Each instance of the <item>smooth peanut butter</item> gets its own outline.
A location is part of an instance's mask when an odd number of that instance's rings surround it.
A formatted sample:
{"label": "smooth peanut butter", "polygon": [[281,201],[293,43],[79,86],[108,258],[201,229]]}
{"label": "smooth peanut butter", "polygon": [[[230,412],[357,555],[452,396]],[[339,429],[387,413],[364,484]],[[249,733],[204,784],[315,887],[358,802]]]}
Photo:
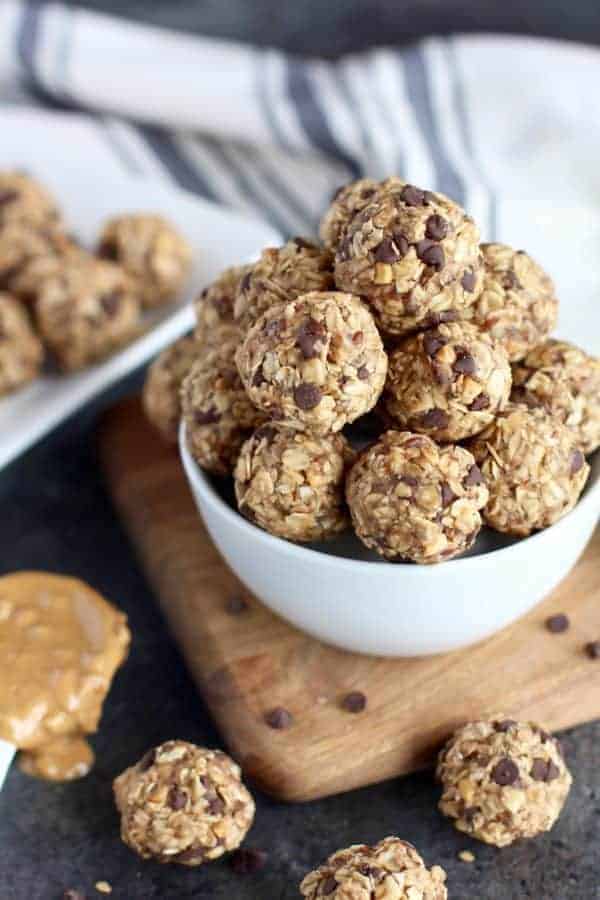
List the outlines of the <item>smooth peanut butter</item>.
{"label": "smooth peanut butter", "polygon": [[23,572],[0,577],[0,737],[24,751],[21,764],[24,770],[39,777],[60,781],[81,777],[89,771],[95,757],[84,735],[96,731],[105,698],[115,672],[127,655],[130,638],[125,616],[82,581],[72,578],[34,572]]}

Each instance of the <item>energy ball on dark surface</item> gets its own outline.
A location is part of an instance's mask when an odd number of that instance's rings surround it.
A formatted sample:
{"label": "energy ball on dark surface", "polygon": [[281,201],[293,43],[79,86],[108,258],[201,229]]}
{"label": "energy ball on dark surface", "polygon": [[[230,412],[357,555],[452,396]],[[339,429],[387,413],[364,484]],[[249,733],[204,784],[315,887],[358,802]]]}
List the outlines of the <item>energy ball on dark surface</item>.
{"label": "energy ball on dark surface", "polygon": [[571,430],[540,408],[529,409],[524,405],[510,403],[484,431],[470,441],[468,445],[480,468],[489,490],[489,498],[483,513],[486,523],[497,531],[523,537],[553,524],[573,508],[582,492],[590,470]]}
{"label": "energy ball on dark surface", "polygon": [[144,410],[148,419],[169,443],[176,443],[181,412],[180,390],[183,380],[190,370],[195,360],[204,350],[192,334],[181,338],[161,352],[148,369],[142,395]]}
{"label": "energy ball on dark surface", "polygon": [[269,309],[249,331],[237,354],[238,368],[249,395],[255,404],[272,418],[290,428],[321,434],[337,431],[373,408],[382,391],[387,370],[387,358],[371,313],[357,297],[336,292],[308,293],[293,301]]}
{"label": "energy ball on dark surface", "polygon": [[434,865],[429,870],[413,845],[396,837],[387,837],[374,846],[354,845],[338,851],[329,857],[325,863],[305,877],[300,886],[300,894],[307,900],[319,900],[326,897],[330,900],[447,900],[446,872],[440,866]]}
{"label": "energy ball on dark surface", "polygon": [[346,495],[356,533],[366,546],[388,559],[410,561],[423,564],[438,563],[464,552],[473,544],[481,528],[480,510],[487,504],[488,492],[473,456],[464,448],[451,445],[439,446],[429,437],[408,432],[388,431],[373,445],[361,454],[349,474],[346,485]]}
{"label": "energy ball on dark surface", "polygon": [[344,496],[344,478],[346,470],[354,455],[346,439],[340,434],[319,437],[265,424],[243,445],[235,470],[235,489],[240,511],[260,527],[277,536],[294,541],[315,541],[327,539],[349,527],[349,518]]}
{"label": "energy ball on dark surface", "polygon": [[333,275],[333,257],[329,251],[306,239],[298,237],[290,240],[282,247],[264,249],[260,258],[245,274],[241,281],[235,303],[234,314],[243,332],[247,331],[263,313],[273,306],[293,300],[304,294],[314,291],[325,291],[334,288]]}
{"label": "energy ball on dark surface", "polygon": [[209,344],[223,339],[223,327],[226,326],[239,333],[239,327],[234,321],[234,305],[240,283],[251,267],[247,266],[234,266],[226,269],[206,288],[198,296],[194,304],[197,323],[195,335],[203,344]]}
{"label": "energy ball on dark surface", "polygon": [[39,374],[44,356],[43,346],[33,329],[29,316],[21,303],[9,294],[0,293],[0,396],[7,394],[30,382]]}
{"label": "energy ball on dark surface", "polygon": [[504,346],[511,362],[519,361],[532,349],[547,337],[557,323],[558,305],[552,281],[540,266],[524,251],[517,251],[505,244],[491,243],[481,245],[484,268],[483,288],[475,303],[466,311],[465,316]]}
{"label": "energy ball on dark surface", "polygon": [[255,810],[254,800],[242,782],[240,768],[224,752],[205,749],[181,740],[172,740],[150,751],[134,766],[124,771],[114,782],[115,801],[121,816],[121,837],[126,844],[143,858],[152,858],[161,863],[177,863],[188,866],[197,866],[216,859],[240,846],[253,822]]}
{"label": "energy ball on dark surface", "polygon": [[320,223],[319,233],[324,245],[335,251],[352,217],[369,203],[377,190],[383,187],[403,186],[404,182],[393,175],[381,183],[369,178],[360,179],[343,186],[337,190],[331,202]]}
{"label": "energy ball on dark surface", "polygon": [[439,806],[443,814],[455,820],[456,829],[487,843],[503,847],[523,838],[530,838],[551,829],[561,812],[572,782],[558,742],[538,725],[498,716],[491,719],[472,722],[458,729],[440,753],[436,774],[442,785],[443,791]]}
{"label": "energy ball on dark surface", "polygon": [[443,195],[395,180],[391,186],[385,184],[377,189],[366,206],[352,217],[336,250],[335,277],[338,288],[361,296],[371,305],[381,329],[390,334],[402,335],[421,327],[458,318],[476,299],[481,289],[483,274],[479,246],[479,232],[477,226],[461,207]]}
{"label": "energy ball on dark surface", "polygon": [[511,371],[506,352],[487,335],[468,323],[457,322],[445,324],[405,339],[390,356],[387,383],[384,397],[388,413],[401,427],[428,435],[440,442],[460,441],[483,430],[508,401],[511,385]]}
{"label": "energy ball on dark surface", "polygon": [[0,175],[0,227],[17,222],[25,223],[34,228],[41,228],[58,225],[61,217],[54,199],[45,187],[25,173],[14,171],[2,171]]}
{"label": "energy ball on dark surface", "polygon": [[98,244],[98,255],[121,265],[129,275],[144,308],[152,308],[171,302],[184,287],[191,267],[192,252],[189,244],[172,224],[161,216],[143,213],[118,216],[112,219],[105,225]]}

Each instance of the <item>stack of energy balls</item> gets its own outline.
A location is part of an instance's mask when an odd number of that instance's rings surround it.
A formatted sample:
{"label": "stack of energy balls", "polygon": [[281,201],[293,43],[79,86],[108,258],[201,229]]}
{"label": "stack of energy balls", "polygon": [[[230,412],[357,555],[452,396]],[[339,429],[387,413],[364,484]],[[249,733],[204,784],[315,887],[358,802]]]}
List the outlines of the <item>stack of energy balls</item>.
{"label": "stack of energy balls", "polygon": [[[197,299],[197,332],[166,351],[152,367],[144,393],[148,415],[167,437],[174,438],[181,411],[185,420],[188,445],[199,465],[216,475],[233,475],[240,512],[268,532],[293,541],[324,540],[352,525],[364,544],[389,560],[437,563],[465,552],[475,541],[483,522],[501,532],[522,537],[553,524],[576,504],[590,470],[584,457],[600,445],[600,362],[568,343],[547,338],[556,324],[558,304],[551,279],[525,252],[500,244],[480,244],[478,227],[459,205],[446,197],[391,177],[381,183],[365,178],[340,189],[321,221],[319,245],[299,237],[264,253],[256,264],[227,271]],[[357,454],[355,437],[368,425],[375,442]]]}
{"label": "stack of energy balls", "polygon": [[133,214],[116,217],[105,224],[94,253],[88,252],[68,233],[56,199],[40,184],[24,172],[0,172],[0,395],[12,392],[31,381],[40,373],[46,350],[50,353],[61,370],[69,372],[84,368],[124,345],[140,332],[142,311],[174,301],[185,282],[191,265],[191,251],[186,241],[169,222],[157,215]]}

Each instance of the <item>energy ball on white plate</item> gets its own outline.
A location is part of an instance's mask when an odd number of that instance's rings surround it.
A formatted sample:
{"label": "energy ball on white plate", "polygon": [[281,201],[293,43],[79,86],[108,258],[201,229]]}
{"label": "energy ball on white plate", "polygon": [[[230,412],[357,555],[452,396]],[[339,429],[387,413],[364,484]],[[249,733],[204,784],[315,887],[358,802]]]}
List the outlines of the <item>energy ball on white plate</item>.
{"label": "energy ball on white plate", "polygon": [[521,250],[517,251],[504,244],[490,243],[481,245],[484,267],[483,289],[475,303],[466,311],[465,316],[503,345],[511,362],[520,360],[552,331],[556,324],[558,313],[558,305],[552,280],[528,254]]}
{"label": "energy ball on white plate", "polygon": [[1,171],[0,176],[0,227],[16,222],[26,223],[32,227],[58,226],[61,217],[55,200],[46,189],[36,180],[23,172],[13,171]]}
{"label": "energy ball on white plate", "polygon": [[443,814],[453,819],[458,830],[487,843],[503,848],[522,838],[531,838],[552,828],[564,806],[572,781],[558,742],[539,726],[528,722],[519,722],[503,716],[468,723],[457,730],[440,753],[437,768],[437,778],[442,784],[443,791],[439,806]]}
{"label": "energy ball on white plate", "polygon": [[440,866],[434,865],[429,870],[413,845],[396,837],[388,837],[373,846],[355,845],[338,851],[329,857],[326,862],[305,877],[300,886],[300,894],[307,900],[319,900],[326,897],[330,900],[447,900],[446,872]]}
{"label": "energy ball on white plate", "polygon": [[387,410],[392,419],[405,429],[427,434],[439,442],[459,441],[483,430],[508,401],[511,385],[511,371],[507,356],[502,347],[469,323],[457,322],[444,324],[405,339],[390,356],[387,382],[384,396]]}
{"label": "energy ball on white plate", "polygon": [[369,178],[364,178],[350,183],[341,187],[335,192],[330,205],[321,220],[319,228],[319,234],[325,246],[335,250],[344,234],[346,228],[353,216],[368,204],[378,189],[404,185],[403,181],[394,175],[382,182],[378,182]]}
{"label": "energy ball on white plate", "polygon": [[253,822],[255,810],[254,800],[242,782],[240,769],[232,759],[221,751],[205,749],[181,740],[171,740],[150,751],[135,765],[123,772],[114,782],[115,801],[121,816],[121,837],[126,844],[143,858],[152,858],[161,863],[177,863],[188,866],[195,866],[217,859],[227,852],[234,850],[241,844]]}
{"label": "energy ball on white plate", "polygon": [[460,446],[439,446],[429,437],[408,432],[388,431],[377,442],[362,453],[350,471],[346,485],[346,495],[356,533],[366,546],[388,559],[426,564],[442,562],[466,551],[474,542],[481,528],[480,511],[487,502],[488,492],[472,454]]}
{"label": "energy ball on white plate", "polygon": [[162,216],[143,213],[118,216],[106,223],[99,240],[98,253],[100,257],[120,264],[129,275],[144,308],[153,308],[171,302],[183,288],[190,272],[192,257],[191,247],[175,227]]}
{"label": "energy ball on white plate", "polygon": [[236,358],[241,377],[252,401],[269,416],[291,428],[321,434],[337,431],[367,412],[375,405],[382,391],[387,370],[387,358],[378,332],[369,310],[356,296],[335,292],[314,292],[269,309],[249,331],[239,349]]}
{"label": "energy ball on white plate", "polygon": [[142,395],[144,410],[148,419],[168,443],[177,443],[178,428],[181,415],[181,385],[197,357],[204,351],[194,335],[189,335],[181,338],[161,352],[148,369]]}
{"label": "energy ball on white plate", "polygon": [[132,339],[139,330],[139,304],[126,274],[119,266],[90,257],[77,256],[66,261],[59,272],[45,280],[39,291],[35,307],[39,333],[56,358],[61,368],[66,371],[78,370],[105,357]]}
{"label": "energy ball on white plate", "polygon": [[243,446],[235,470],[235,489],[240,512],[268,532],[291,541],[315,541],[327,539],[349,527],[349,518],[344,496],[344,479],[346,470],[355,455],[343,435],[315,436],[264,424]]}
{"label": "energy ball on white plate", "polygon": [[265,421],[265,415],[254,406],[243,387],[235,363],[235,352],[239,342],[226,325],[222,341],[215,341],[214,346],[204,347],[184,379],[181,388],[181,407],[186,426],[187,445],[196,462],[204,469],[218,475],[229,475],[233,470],[242,444],[249,437],[253,430]]}
{"label": "energy ball on white plate", "polygon": [[10,291],[28,304],[34,304],[44,283],[51,277],[59,275],[65,265],[74,259],[90,256],[76,242],[72,237],[55,228],[35,229],[26,223],[14,223],[0,229],[0,279]]}
{"label": "energy ball on white plate", "polygon": [[245,274],[241,281],[235,302],[234,315],[242,330],[246,332],[266,310],[275,305],[293,300],[302,295],[314,291],[325,291],[333,288],[333,257],[329,251],[304,238],[298,237],[289,240],[283,247],[264,249],[260,258]]}
{"label": "energy ball on white plate", "polygon": [[524,405],[510,403],[484,431],[470,441],[468,446],[477,461],[489,490],[489,499],[483,512],[485,522],[497,531],[523,537],[553,524],[574,507],[585,485],[590,469],[572,431],[566,426],[540,408],[529,409]]}
{"label": "energy ball on white plate", "polygon": [[241,281],[251,267],[246,265],[230,267],[223,271],[208,287],[204,289],[196,299],[194,304],[197,322],[195,334],[196,338],[204,344],[209,344],[223,339],[223,327],[227,326],[234,332],[241,333],[238,325],[234,321],[234,305]]}
{"label": "energy ball on white plate", "polygon": [[377,189],[366,206],[352,217],[336,250],[335,277],[338,288],[361,296],[370,304],[382,329],[391,334],[402,335],[421,327],[457,318],[477,297],[483,281],[478,228],[462,208],[442,194],[423,190],[395,179],[392,185],[383,185]]}
{"label": "energy ball on white plate", "polygon": [[571,429],[585,454],[590,454],[600,446],[600,359],[589,355],[579,348],[565,341],[550,339],[529,352],[522,362],[513,367],[513,388],[511,399],[531,407],[540,406]]}
{"label": "energy ball on white plate", "polygon": [[42,343],[34,331],[29,316],[21,303],[9,294],[0,293],[0,396],[11,392],[33,380],[39,373],[43,362],[44,354]]}

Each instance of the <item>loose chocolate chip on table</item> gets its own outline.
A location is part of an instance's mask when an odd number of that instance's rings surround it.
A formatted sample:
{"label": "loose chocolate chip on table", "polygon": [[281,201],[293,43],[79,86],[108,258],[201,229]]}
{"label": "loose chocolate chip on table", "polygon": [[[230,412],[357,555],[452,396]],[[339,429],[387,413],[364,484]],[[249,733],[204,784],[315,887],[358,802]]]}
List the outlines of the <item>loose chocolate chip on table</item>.
{"label": "loose chocolate chip on table", "polygon": [[267,725],[276,730],[283,730],[289,728],[293,723],[293,717],[289,711],[282,707],[275,707],[275,708],[266,713],[264,718]]}
{"label": "loose chocolate chip on table", "polygon": [[586,644],[584,648],[585,652],[589,658],[595,660],[600,659],[600,641],[593,641]]}
{"label": "loose chocolate chip on table", "polygon": [[417,257],[428,266],[437,270],[443,267],[445,260],[444,250],[440,245],[428,239],[424,239],[416,244]]}
{"label": "loose chocolate chip on table", "polygon": [[187,794],[176,786],[173,786],[170,790],[168,796],[168,803],[171,809],[175,811],[181,810],[185,807],[187,800]]}
{"label": "loose chocolate chip on table", "polygon": [[205,411],[198,410],[194,414],[194,422],[199,426],[218,423],[221,419],[221,415],[213,406],[209,410]]}
{"label": "loose chocolate chip on table", "polygon": [[391,264],[397,261],[401,255],[397,247],[392,239],[388,237],[383,240],[377,247],[375,251],[375,257],[376,261]]}
{"label": "loose chocolate chip on table", "polygon": [[231,867],[236,874],[241,875],[252,874],[263,869],[267,861],[267,853],[262,850],[251,848],[239,848],[232,856],[230,860]]}
{"label": "loose chocolate chip on table", "polygon": [[444,239],[448,232],[448,223],[443,217],[435,213],[426,220],[426,237],[436,241],[440,241]]}
{"label": "loose chocolate chip on table", "polygon": [[337,880],[333,877],[329,877],[326,881],[322,883],[321,888],[321,892],[322,896],[328,896],[333,893],[337,888],[338,884]]}
{"label": "loose chocolate chip on table", "polygon": [[430,332],[425,334],[423,341],[423,345],[425,352],[428,356],[433,357],[446,343],[446,341],[439,332]]}
{"label": "loose chocolate chip on table", "polygon": [[231,615],[237,616],[248,610],[249,605],[241,595],[237,594],[229,598],[226,605],[226,611]]}
{"label": "loose chocolate chip on table", "polygon": [[568,617],[564,614],[560,613],[547,618],[545,624],[548,631],[555,634],[564,632],[569,628],[570,624]]}
{"label": "loose chocolate chip on table", "polygon": [[576,450],[571,453],[570,470],[570,474],[573,475],[577,473],[583,466],[585,461],[583,454],[580,450]]}
{"label": "loose chocolate chip on table", "polygon": [[442,505],[444,508],[450,505],[456,498],[456,496],[450,487],[447,483],[443,483],[441,486]]}
{"label": "loose chocolate chip on table", "polygon": [[474,271],[469,271],[464,273],[461,282],[463,289],[467,292],[472,292],[475,290],[476,282],[476,277]]}
{"label": "loose chocolate chip on table", "polygon": [[316,358],[319,354],[318,346],[322,344],[325,333],[324,325],[309,316],[300,326],[297,333],[297,343],[305,359]]}
{"label": "loose chocolate chip on table", "polygon": [[342,708],[347,712],[355,714],[363,712],[367,705],[367,699],[364,693],[358,691],[354,691],[347,694],[342,700]]}
{"label": "loose chocolate chip on table", "polygon": [[297,406],[303,410],[309,410],[315,408],[320,402],[322,398],[322,393],[317,385],[307,382],[303,382],[296,387],[294,391],[294,399]]}
{"label": "loose chocolate chip on table", "polygon": [[482,392],[476,396],[469,406],[469,411],[481,411],[488,408],[490,405],[490,398],[486,393]]}
{"label": "loose chocolate chip on table", "polygon": [[424,413],[421,419],[422,425],[427,428],[432,428],[436,429],[441,428],[446,428],[448,424],[449,420],[447,413],[443,410],[438,408],[434,408]]}
{"label": "loose chocolate chip on table", "polygon": [[514,784],[517,780],[519,776],[519,771],[518,767],[514,761],[507,756],[498,762],[491,772],[491,777],[495,783],[501,786],[508,786]]}
{"label": "loose chocolate chip on table", "polygon": [[484,479],[480,469],[476,463],[470,469],[468,473],[463,482],[465,486],[471,486],[483,483]]}
{"label": "loose chocolate chip on table", "polygon": [[418,207],[419,206],[425,205],[425,193],[420,189],[412,185],[408,184],[403,187],[400,196],[401,200],[408,206]]}

